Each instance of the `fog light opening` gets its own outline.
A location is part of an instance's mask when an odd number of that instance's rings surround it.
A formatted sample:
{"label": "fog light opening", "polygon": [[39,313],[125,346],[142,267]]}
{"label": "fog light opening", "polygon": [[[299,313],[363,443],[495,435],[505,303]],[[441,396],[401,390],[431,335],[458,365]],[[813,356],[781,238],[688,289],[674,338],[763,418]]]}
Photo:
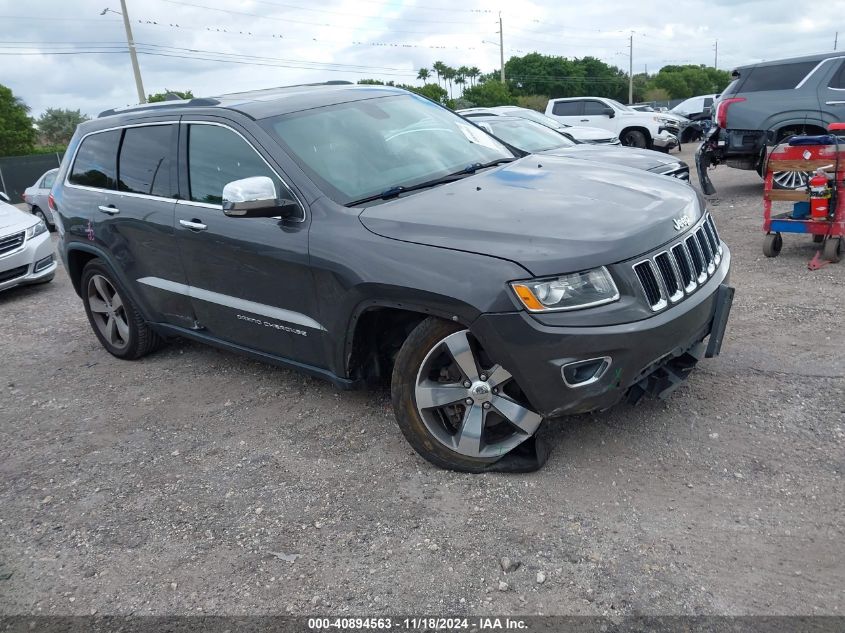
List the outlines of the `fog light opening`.
{"label": "fog light opening", "polygon": [[586,360],[578,361],[566,364],[562,368],[562,376],[566,385],[570,387],[580,387],[595,383],[603,377],[611,365],[612,359],[608,356]]}
{"label": "fog light opening", "polygon": [[40,260],[35,264],[33,272],[36,273],[40,272],[48,268],[53,262],[53,256],[52,254],[47,257]]}

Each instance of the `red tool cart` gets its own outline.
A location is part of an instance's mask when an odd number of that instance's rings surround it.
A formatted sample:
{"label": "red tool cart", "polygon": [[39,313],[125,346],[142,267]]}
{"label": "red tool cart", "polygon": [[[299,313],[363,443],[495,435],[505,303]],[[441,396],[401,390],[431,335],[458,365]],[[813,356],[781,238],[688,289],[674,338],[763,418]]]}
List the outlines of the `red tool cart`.
{"label": "red tool cart", "polygon": [[[782,246],[782,233],[802,233],[812,235],[814,242],[822,243],[821,258],[830,262],[839,262],[843,251],[843,236],[845,232],[845,123],[833,123],[828,128],[831,134],[819,136],[795,136],[776,146],[767,159],[764,186],[764,230],[766,234],[763,245],[763,253],[768,257],[775,257],[780,253]],[[801,189],[773,189],[773,173],[783,171],[796,171],[807,172],[809,176],[807,186]],[[793,203],[791,211],[773,213],[772,202],[784,201]],[[809,267],[814,269],[824,264],[817,253]]]}

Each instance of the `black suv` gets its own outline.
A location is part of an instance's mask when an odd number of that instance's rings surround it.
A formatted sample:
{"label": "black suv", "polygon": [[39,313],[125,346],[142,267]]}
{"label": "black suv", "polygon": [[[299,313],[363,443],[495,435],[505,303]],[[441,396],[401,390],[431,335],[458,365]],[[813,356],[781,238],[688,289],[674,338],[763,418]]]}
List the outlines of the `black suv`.
{"label": "black suv", "polygon": [[719,352],[732,294],[727,282],[730,258],[701,199],[686,183],[636,170],[553,156],[519,156],[482,130],[435,103],[395,88],[325,84],[290,87],[110,111],[80,126],[68,147],[54,191],[63,260],[97,337],[109,352],[123,359],[141,358],[172,336],[187,337],[322,377],[343,388],[390,382],[398,425],[418,453],[437,465],[467,471],[504,468],[510,457],[518,468],[531,468],[540,445],[534,437],[544,417],[608,408],[625,396],[668,393],[700,357]]}

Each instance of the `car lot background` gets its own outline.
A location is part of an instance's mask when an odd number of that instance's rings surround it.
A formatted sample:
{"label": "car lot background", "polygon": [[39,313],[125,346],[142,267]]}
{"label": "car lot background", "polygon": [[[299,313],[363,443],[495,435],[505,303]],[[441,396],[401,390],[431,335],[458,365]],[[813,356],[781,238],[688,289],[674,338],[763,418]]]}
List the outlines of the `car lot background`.
{"label": "car lot background", "polygon": [[[118,361],[100,348],[62,268],[52,284],[1,293],[0,519],[0,612],[53,614],[316,613],[371,615],[406,613],[623,614],[841,614],[845,608],[845,513],[842,506],[845,459],[845,263],[810,272],[805,265],[815,250],[809,238],[786,236],[782,256],[770,261],[761,256],[761,182],[755,173],[721,168],[712,175],[719,192],[710,202],[720,233],[732,248],[736,298],[722,357],[704,362],[669,402],[654,401],[554,422],[554,451],[544,469],[534,474],[470,476],[437,470],[415,455],[394,424],[387,392],[340,392],[322,382],[183,340],[137,363]],[[521,563],[515,571],[502,571],[502,556]],[[681,154],[693,165],[693,145]]]}

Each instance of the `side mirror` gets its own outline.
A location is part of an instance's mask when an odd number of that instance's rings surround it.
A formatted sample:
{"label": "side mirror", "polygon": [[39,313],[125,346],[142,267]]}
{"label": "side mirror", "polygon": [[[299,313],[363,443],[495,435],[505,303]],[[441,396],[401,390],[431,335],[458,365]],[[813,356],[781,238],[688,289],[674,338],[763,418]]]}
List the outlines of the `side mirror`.
{"label": "side mirror", "polygon": [[230,217],[248,218],[269,217],[281,217],[286,219],[303,215],[298,203],[290,198],[278,198],[275,185],[269,177],[263,176],[256,176],[229,182],[224,187],[222,197],[224,214]]}
{"label": "side mirror", "polygon": [[8,203],[12,202],[10,200],[10,199],[6,193],[2,191],[0,191],[0,198],[1,198]]}
{"label": "side mirror", "polygon": [[610,118],[614,118],[615,116],[615,111],[614,109],[610,107],[606,107],[602,112],[602,114],[607,116]]}

